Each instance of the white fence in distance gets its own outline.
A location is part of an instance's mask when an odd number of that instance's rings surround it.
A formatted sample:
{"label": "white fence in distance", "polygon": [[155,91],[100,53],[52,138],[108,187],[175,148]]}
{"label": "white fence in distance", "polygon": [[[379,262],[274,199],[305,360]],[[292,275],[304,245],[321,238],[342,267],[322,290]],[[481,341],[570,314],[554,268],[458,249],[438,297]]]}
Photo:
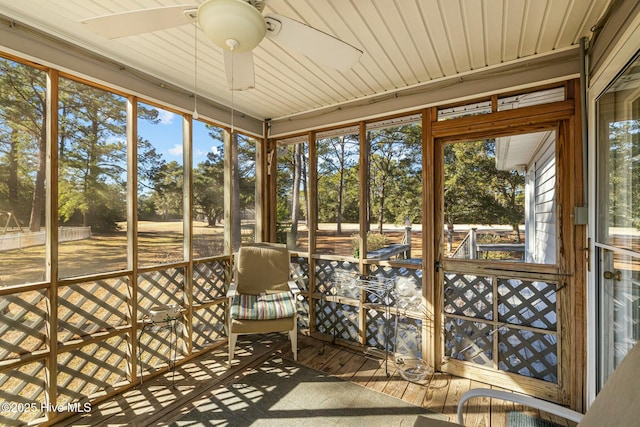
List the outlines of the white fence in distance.
{"label": "white fence in distance", "polygon": [[[11,233],[0,236],[0,252],[24,248],[41,245],[45,245],[46,241],[46,234],[44,230],[36,232],[16,233]],[[91,237],[91,227],[59,227],[59,242],[72,241],[86,239]]]}

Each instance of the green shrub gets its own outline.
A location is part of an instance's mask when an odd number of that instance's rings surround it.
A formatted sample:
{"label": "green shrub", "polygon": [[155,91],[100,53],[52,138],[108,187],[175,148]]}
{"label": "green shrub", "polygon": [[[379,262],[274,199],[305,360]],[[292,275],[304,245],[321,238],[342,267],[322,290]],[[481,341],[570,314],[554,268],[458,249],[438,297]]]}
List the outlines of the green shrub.
{"label": "green shrub", "polygon": [[[384,234],[376,232],[369,231],[367,234],[367,251],[373,251],[382,248],[388,245],[388,237]],[[352,234],[352,246],[354,253],[354,257],[359,258],[359,234],[355,233],[357,234]]]}

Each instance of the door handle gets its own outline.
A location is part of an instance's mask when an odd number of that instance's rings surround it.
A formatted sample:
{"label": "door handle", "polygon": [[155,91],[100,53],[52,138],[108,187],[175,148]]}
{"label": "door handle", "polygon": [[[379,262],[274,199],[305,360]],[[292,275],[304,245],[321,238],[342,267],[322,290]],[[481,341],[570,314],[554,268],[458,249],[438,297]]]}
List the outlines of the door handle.
{"label": "door handle", "polygon": [[614,272],[609,271],[605,271],[603,274],[603,275],[605,279],[610,280],[612,279],[618,281],[622,280],[622,272],[619,270],[618,270]]}

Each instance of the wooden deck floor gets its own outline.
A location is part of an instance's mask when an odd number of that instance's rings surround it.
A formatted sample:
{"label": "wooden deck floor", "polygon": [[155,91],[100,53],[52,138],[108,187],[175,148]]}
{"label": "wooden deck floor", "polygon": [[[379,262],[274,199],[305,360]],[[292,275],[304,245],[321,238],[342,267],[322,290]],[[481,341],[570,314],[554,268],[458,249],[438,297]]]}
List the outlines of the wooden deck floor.
{"label": "wooden deck floor", "polygon": [[[54,426],[160,426],[169,424],[195,407],[210,394],[240,378],[247,369],[258,366],[275,353],[285,358],[292,359],[288,341],[284,335],[273,334],[254,339],[239,340],[235,360],[230,369],[227,364],[226,346],[220,347],[183,363],[174,372],[167,372],[149,380],[142,385],[128,390],[93,406],[91,412],[70,417],[58,422]],[[445,415],[451,420],[455,421],[458,400],[463,393],[472,388],[487,386],[481,383],[436,372],[420,384],[406,382],[394,371],[393,364],[389,363],[390,378],[386,376],[384,363],[366,357],[360,352],[328,344],[323,347],[322,342],[313,338],[300,336],[298,361],[306,366],[317,369]],[[467,403],[465,426],[506,427],[506,414],[513,410],[522,410],[529,414],[567,426],[575,425],[553,416],[502,402],[478,398]]]}

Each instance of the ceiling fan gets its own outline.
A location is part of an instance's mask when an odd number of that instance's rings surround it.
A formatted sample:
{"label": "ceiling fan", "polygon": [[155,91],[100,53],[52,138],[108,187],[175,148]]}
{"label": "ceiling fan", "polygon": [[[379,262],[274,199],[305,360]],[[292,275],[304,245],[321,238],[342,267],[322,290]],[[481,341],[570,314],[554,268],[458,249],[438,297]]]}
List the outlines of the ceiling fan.
{"label": "ceiling fan", "polygon": [[325,65],[343,71],[349,70],[359,59],[362,54],[361,50],[337,38],[298,21],[276,14],[263,15],[262,11],[267,0],[206,0],[200,6],[188,5],[179,5],[153,8],[124,12],[89,18],[81,21],[91,31],[111,39],[118,38],[190,24],[196,20],[200,28],[215,44],[223,49],[226,76],[231,90],[244,90],[254,88],[255,78],[252,50],[262,41],[265,36],[288,48],[303,54],[318,64]]}

